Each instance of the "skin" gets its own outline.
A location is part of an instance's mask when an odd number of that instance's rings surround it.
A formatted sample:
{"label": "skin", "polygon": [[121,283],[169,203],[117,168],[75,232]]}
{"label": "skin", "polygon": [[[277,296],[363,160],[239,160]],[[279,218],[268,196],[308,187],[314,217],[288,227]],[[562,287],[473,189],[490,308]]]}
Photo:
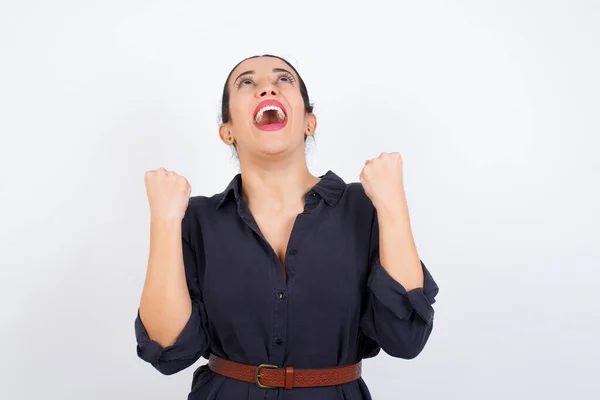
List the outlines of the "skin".
{"label": "skin", "polygon": [[[234,70],[228,83],[230,94],[230,121],[220,126],[219,133],[222,141],[227,144],[236,144],[243,181],[242,193],[261,231],[279,258],[283,268],[285,251],[295,218],[304,208],[304,196],[320,179],[310,173],[306,164],[304,135],[313,136],[317,125],[317,119],[314,114],[305,112],[304,104],[299,88],[297,75],[281,60],[270,57],[261,57],[244,61]],[[254,111],[259,103],[270,98],[280,101],[286,110],[288,122],[283,129],[276,131],[263,131],[254,126]],[[251,74],[239,75],[247,71],[255,71]],[[285,70],[289,73],[279,72],[275,69]]]}
{"label": "skin", "polygon": [[174,343],[189,319],[192,311],[191,299],[187,285],[184,267],[182,243],[182,220],[188,205],[191,188],[187,180],[174,172],[160,168],[145,173],[144,179],[150,207],[150,248],[145,280],[140,302],[140,317],[150,337],[164,348]]}
{"label": "skin", "polygon": [[[221,139],[227,144],[235,143],[238,151],[243,179],[243,194],[258,225],[280,259],[282,266],[287,243],[296,215],[304,210],[303,196],[319,179],[309,173],[305,159],[304,134],[313,135],[316,127],[316,116],[305,112],[303,101],[297,84],[298,78],[283,61],[270,57],[261,57],[244,61],[234,70],[228,83],[230,94],[230,121],[222,125],[219,131]],[[367,161],[361,175],[362,186],[377,210],[380,233],[380,259],[385,270],[408,290],[423,287],[423,272],[410,225],[409,213],[404,190],[402,158],[399,153],[382,153],[379,157]],[[253,125],[254,110],[261,101],[272,98],[280,101],[287,110],[288,124],[281,131],[269,132],[261,131]],[[283,77],[273,69],[288,69],[291,79],[287,74]],[[242,74],[251,70],[255,73]]]}
{"label": "skin", "polygon": [[[285,273],[284,257],[287,244],[296,216],[304,210],[304,196],[320,179],[309,172],[305,159],[304,135],[314,135],[317,124],[315,114],[305,112],[302,98],[297,84],[298,78],[283,61],[268,56],[244,61],[237,67],[228,83],[230,92],[230,121],[219,128],[219,135],[226,145],[236,144],[243,178],[242,193],[259,228],[278,256]],[[190,318],[192,308],[184,271],[181,238],[181,223],[190,195],[190,186],[187,180],[174,172],[160,168],[146,172],[145,179],[151,214],[150,249],[146,278],[140,303],[140,316],[150,338],[165,347],[173,344]],[[359,180],[377,212],[380,240],[380,262],[389,275],[409,291],[423,286],[423,273],[412,233],[404,188],[402,159],[399,153],[381,153],[379,157],[366,161]],[[257,105],[264,99],[276,99],[283,104],[287,112],[288,124],[279,131],[261,131],[253,125],[253,114]],[[255,73],[244,75],[241,81],[237,78],[240,73],[251,70]],[[287,69],[290,73],[273,72],[275,68]]]}
{"label": "skin", "polygon": [[[234,70],[228,83],[230,94],[230,121],[220,126],[219,133],[222,141],[229,145],[235,143],[240,161],[241,172],[244,179],[244,193],[252,211],[296,209],[300,203],[302,197],[319,179],[310,173],[306,164],[304,135],[313,136],[317,125],[317,119],[314,114],[305,112],[304,105],[298,85],[298,78],[284,62],[278,59],[269,57],[261,57],[244,61]],[[269,132],[260,130],[253,125],[254,111],[258,103],[268,99],[274,99],[280,101],[286,109],[288,122],[282,130]],[[290,72],[282,76],[282,72],[272,72],[277,68],[284,69]],[[254,71],[254,74],[246,74],[238,79],[239,75],[247,71]]]}
{"label": "skin", "polygon": [[411,228],[409,212],[403,181],[403,163],[401,155],[397,152],[391,153],[383,153],[376,158],[366,161],[360,176],[360,181],[367,195],[371,200],[377,212],[379,227],[380,246],[379,251],[381,264],[390,276],[402,285],[408,291],[423,287],[424,281],[424,276]]}

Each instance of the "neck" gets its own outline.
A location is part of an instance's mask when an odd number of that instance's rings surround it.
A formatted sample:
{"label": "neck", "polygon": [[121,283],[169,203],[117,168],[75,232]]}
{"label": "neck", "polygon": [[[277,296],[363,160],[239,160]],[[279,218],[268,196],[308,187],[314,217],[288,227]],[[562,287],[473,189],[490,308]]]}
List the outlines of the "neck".
{"label": "neck", "polygon": [[240,163],[242,178],[242,193],[250,209],[254,212],[296,212],[304,207],[304,196],[320,179],[309,172],[303,152],[292,157],[288,155],[278,160],[267,160],[240,156]]}

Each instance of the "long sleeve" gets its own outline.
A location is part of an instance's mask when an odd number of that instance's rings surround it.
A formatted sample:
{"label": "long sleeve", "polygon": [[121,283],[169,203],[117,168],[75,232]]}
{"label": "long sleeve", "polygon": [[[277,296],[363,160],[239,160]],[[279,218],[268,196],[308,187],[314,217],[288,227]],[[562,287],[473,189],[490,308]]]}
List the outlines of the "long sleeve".
{"label": "long sleeve", "polygon": [[192,302],[192,311],[188,321],[174,344],[163,348],[159,343],[150,339],[146,330],[141,320],[138,307],[137,316],[135,320],[135,331],[137,343],[137,353],[140,358],[150,364],[163,374],[170,375],[178,372],[194,364],[207,350],[209,346],[209,339],[206,326],[206,311],[201,299],[200,285],[198,279],[198,259],[189,242],[184,237],[183,242],[183,254],[186,279]]}
{"label": "long sleeve", "polygon": [[370,270],[367,282],[367,292],[364,312],[361,321],[361,331],[380,345],[383,350],[391,356],[408,359],[416,357],[423,349],[432,331],[434,315],[433,305],[439,289],[432,276],[421,260],[424,276],[424,284],[422,288],[417,288],[407,292],[401,284],[390,276],[380,263],[379,254],[379,229],[376,216],[374,216],[371,233],[370,256]]}

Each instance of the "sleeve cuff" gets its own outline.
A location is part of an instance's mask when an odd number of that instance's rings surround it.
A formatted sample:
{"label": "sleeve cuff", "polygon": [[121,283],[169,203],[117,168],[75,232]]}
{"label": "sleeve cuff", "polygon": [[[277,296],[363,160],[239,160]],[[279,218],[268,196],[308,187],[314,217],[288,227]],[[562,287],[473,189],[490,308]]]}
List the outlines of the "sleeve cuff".
{"label": "sleeve cuff", "polygon": [[403,285],[390,276],[377,259],[372,270],[368,282],[368,286],[379,301],[401,319],[408,319],[414,310],[428,325],[433,321],[434,314],[434,310],[432,306],[435,302],[435,297],[439,289],[425,265],[421,262],[424,274],[424,286],[407,292]]}
{"label": "sleeve cuff", "polygon": [[182,345],[198,339],[199,330],[202,329],[201,324],[201,317],[196,304],[192,301],[192,312],[188,321],[174,344],[163,348],[158,342],[150,339],[140,317],[139,307],[137,313],[137,317],[135,321],[135,332],[137,340],[137,354],[141,359],[150,363],[156,363],[160,358],[166,359],[177,358],[177,354],[171,353],[177,353],[177,349],[181,348]]}

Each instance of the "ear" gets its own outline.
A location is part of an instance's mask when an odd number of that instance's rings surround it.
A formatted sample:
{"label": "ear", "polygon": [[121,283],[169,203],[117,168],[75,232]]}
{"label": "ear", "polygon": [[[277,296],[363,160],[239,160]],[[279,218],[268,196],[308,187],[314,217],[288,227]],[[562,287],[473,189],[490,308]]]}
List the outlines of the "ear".
{"label": "ear", "polygon": [[230,123],[225,123],[219,126],[219,135],[221,139],[226,145],[230,145],[234,143],[236,141],[235,140],[231,132],[231,128],[229,124]]}
{"label": "ear", "polygon": [[313,136],[315,132],[317,125],[317,120],[316,116],[312,113],[306,115],[305,120],[305,126],[306,124],[305,130],[305,134],[308,136]]}

